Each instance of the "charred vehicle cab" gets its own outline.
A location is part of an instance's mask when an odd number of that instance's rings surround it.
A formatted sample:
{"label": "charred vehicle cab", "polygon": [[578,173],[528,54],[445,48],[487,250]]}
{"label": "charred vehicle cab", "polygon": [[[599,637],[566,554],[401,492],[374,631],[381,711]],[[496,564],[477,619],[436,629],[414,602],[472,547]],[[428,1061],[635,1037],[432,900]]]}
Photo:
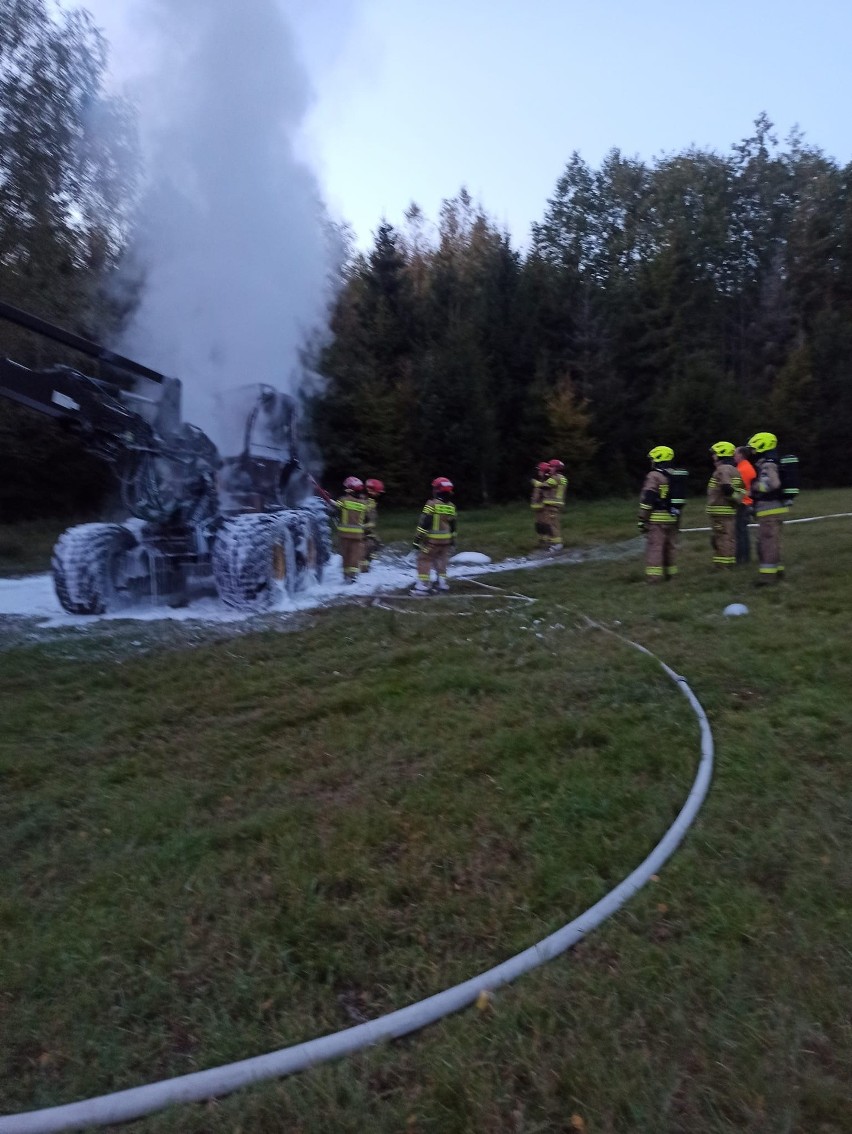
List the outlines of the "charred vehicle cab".
{"label": "charred vehicle cab", "polygon": [[226,605],[244,611],[268,610],[281,594],[290,594],[321,578],[332,547],[326,507],[298,455],[295,399],[267,385],[245,386],[224,398],[219,410],[241,426],[237,452],[224,458],[205,432],[181,419],[181,383],[1,302],[1,317],[99,362],[99,378],[62,364],[37,371],[0,356],[0,395],[51,417],[78,437],[82,446],[111,465],[119,488],[122,522],[82,524],[62,533],[53,552],[52,569],[57,596],[65,610],[73,614],[100,614],[144,602],[182,604],[194,593],[214,590]]}

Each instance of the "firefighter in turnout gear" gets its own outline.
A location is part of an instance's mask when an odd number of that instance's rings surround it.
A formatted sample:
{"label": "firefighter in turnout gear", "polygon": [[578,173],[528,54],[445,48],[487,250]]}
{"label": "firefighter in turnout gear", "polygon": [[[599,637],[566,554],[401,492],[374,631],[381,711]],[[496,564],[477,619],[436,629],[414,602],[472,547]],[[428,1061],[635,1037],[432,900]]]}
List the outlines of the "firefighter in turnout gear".
{"label": "firefighter in turnout gear", "polygon": [[456,530],[456,508],[452,500],[454,484],[445,477],[439,477],[432,481],[432,495],[423,508],[418,524],[413,546],[417,551],[417,580],[410,594],[421,596],[430,594],[432,571],[436,574],[438,591],[448,591],[447,570],[450,551],[455,546]]}
{"label": "firefighter in turnout gear", "polygon": [[561,460],[555,459],[549,462],[549,473],[542,490],[541,524],[545,530],[543,537],[545,545],[549,551],[557,551],[562,548],[561,525],[561,517],[565,504],[565,496],[567,485],[567,479],[564,475],[564,465]]}
{"label": "firefighter in turnout gear", "polygon": [[680,516],[680,507],[678,503],[673,503],[671,491],[671,469],[674,459],[674,451],[668,446],[660,445],[651,449],[648,455],[651,462],[651,468],[644,481],[640,496],[638,522],[639,530],[646,534],[645,579],[651,583],[670,580],[676,573],[677,538]]}
{"label": "firefighter in turnout gear", "polygon": [[377,533],[377,523],[378,513],[377,509],[378,497],[385,492],[383,481],[373,478],[369,478],[364,482],[365,486],[364,501],[366,506],[364,526],[363,557],[360,566],[360,571],[365,572],[369,571],[373,558],[381,545]]}
{"label": "firefighter in turnout gear", "polygon": [[712,445],[710,449],[714,466],[707,488],[707,511],[711,525],[711,544],[713,551],[713,566],[719,570],[730,570],[736,563],[735,548],[736,510],[745,495],[745,488],[735,462],[736,448],[732,442],[720,441]]}
{"label": "firefighter in turnout gear", "polygon": [[754,501],[754,511],[758,526],[757,544],[759,569],[758,585],[769,585],[783,579],[784,566],[781,562],[781,527],[790,507],[783,493],[778,460],[776,435],[768,432],[758,432],[749,439],[746,446],[753,452],[756,475],[752,483],[750,493]]}
{"label": "firefighter in turnout gear", "polygon": [[543,492],[546,483],[550,476],[550,462],[540,462],[536,467],[535,475],[531,481],[531,494],[530,505],[533,515],[534,528],[538,539],[538,546],[542,548],[546,547],[545,537],[550,531],[543,522],[542,518],[543,500]]}
{"label": "firefighter in turnout gear", "polygon": [[335,503],[338,513],[336,528],[343,562],[344,583],[353,584],[359,572],[363,557],[366,505],[363,498],[364,484],[359,478],[349,476],[343,482],[344,493]]}

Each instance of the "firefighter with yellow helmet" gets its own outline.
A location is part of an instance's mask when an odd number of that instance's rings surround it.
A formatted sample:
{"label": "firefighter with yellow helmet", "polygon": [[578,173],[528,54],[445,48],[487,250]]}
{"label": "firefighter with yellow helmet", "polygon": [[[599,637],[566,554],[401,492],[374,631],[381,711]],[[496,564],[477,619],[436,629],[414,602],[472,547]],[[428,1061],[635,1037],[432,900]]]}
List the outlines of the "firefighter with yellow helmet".
{"label": "firefighter with yellow helmet", "polygon": [[707,487],[707,511],[711,525],[711,544],[713,551],[713,566],[718,570],[730,570],[736,563],[735,550],[736,509],[746,494],[745,487],[735,462],[736,447],[732,442],[720,441],[713,444],[710,448],[714,468]]}
{"label": "firefighter with yellow helmet", "polygon": [[750,493],[754,501],[754,511],[758,526],[758,554],[759,570],[758,585],[770,585],[783,579],[784,567],[781,561],[781,532],[783,521],[789,511],[789,502],[784,493],[779,465],[777,436],[768,432],[760,432],[753,435],[746,444],[755,456],[756,477],[752,482]]}
{"label": "firefighter with yellow helmet", "polygon": [[646,580],[650,583],[669,581],[677,574],[677,540],[683,499],[681,490],[672,491],[678,477],[685,475],[683,471],[674,468],[674,452],[671,447],[658,444],[647,453],[652,466],[642,485],[639,504],[638,527],[646,535],[645,568]]}

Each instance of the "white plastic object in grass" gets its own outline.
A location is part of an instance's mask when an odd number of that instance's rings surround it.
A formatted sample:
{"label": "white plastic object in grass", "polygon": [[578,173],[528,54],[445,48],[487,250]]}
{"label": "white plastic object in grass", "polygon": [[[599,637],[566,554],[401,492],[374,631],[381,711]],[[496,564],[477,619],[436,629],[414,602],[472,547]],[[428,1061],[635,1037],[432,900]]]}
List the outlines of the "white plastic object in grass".
{"label": "white plastic object in grass", "polygon": [[461,565],[486,565],[492,562],[491,557],[486,554],[472,551],[464,551],[452,556],[450,562]]}
{"label": "white plastic object in grass", "polygon": [[749,614],[749,609],[744,603],[731,603],[723,611],[724,616],[741,616]]}

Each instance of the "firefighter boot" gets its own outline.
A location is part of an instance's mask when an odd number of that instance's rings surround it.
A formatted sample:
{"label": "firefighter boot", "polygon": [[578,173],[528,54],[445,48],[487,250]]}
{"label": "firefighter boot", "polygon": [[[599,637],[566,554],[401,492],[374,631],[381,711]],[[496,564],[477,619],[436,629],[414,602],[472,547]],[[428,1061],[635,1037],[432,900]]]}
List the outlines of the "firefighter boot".
{"label": "firefighter boot", "polygon": [[428,596],[431,592],[430,587],[422,581],[418,580],[410,591],[411,596],[422,597]]}
{"label": "firefighter boot", "polygon": [[437,590],[440,592],[448,592],[450,589],[448,582],[446,578],[439,578],[437,584]]}

